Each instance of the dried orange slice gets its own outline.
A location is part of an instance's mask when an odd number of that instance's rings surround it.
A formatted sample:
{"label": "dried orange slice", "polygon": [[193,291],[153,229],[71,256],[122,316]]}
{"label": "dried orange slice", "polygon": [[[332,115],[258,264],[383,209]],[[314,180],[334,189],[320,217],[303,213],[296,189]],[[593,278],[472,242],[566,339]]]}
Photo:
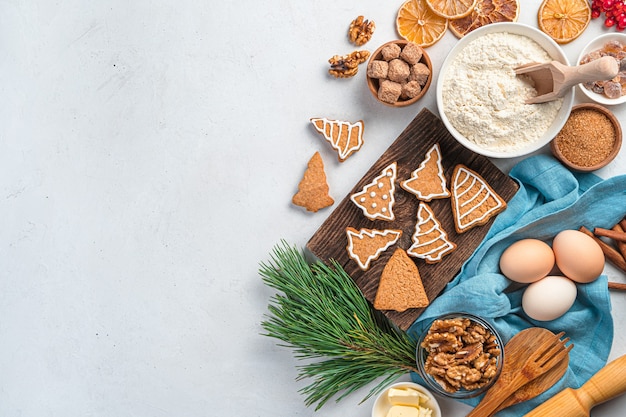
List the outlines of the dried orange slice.
{"label": "dried orange slice", "polygon": [[435,14],[448,19],[456,19],[469,15],[477,2],[477,0],[425,0],[427,4]]}
{"label": "dried orange slice", "polygon": [[591,9],[588,0],[544,0],[540,6],[538,12],[538,25],[541,30],[555,40],[558,44],[564,44],[570,42],[578,37],[587,27],[591,19]]}
{"label": "dried orange slice", "polygon": [[427,47],[432,45],[442,38],[446,31],[448,26],[448,21],[447,19],[437,15],[426,5],[425,0],[408,0],[399,9],[396,20],[396,28],[399,35],[406,40],[417,44],[423,47]]}
{"label": "dried orange slice", "polygon": [[518,19],[520,7],[518,0],[478,0],[471,13],[467,16],[449,21],[449,27],[450,31],[460,38],[473,30],[491,23],[508,22],[514,22]]}

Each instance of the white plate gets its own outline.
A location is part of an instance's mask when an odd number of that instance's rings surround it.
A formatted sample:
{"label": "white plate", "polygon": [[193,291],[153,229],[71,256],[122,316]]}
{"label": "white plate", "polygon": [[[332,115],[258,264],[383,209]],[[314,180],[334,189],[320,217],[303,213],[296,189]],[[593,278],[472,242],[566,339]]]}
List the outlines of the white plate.
{"label": "white plate", "polygon": [[[604,34],[594,39],[588,44],[583,49],[580,54],[576,63],[579,64],[584,56],[591,52],[601,49],[607,41],[617,40],[626,46],[626,34],[617,32]],[[578,84],[579,87],[583,94],[598,104],[607,105],[617,105],[626,102],[626,95],[623,95],[619,98],[611,99],[602,94],[596,93],[586,88],[582,84]]]}
{"label": "white plate", "polygon": [[441,411],[438,402],[432,393],[424,387],[418,384],[411,382],[399,382],[391,385],[378,395],[374,403],[372,410],[372,417],[385,417],[392,405],[387,398],[388,391],[392,388],[411,388],[427,396],[429,399],[425,405],[432,410],[431,417],[442,417]]}

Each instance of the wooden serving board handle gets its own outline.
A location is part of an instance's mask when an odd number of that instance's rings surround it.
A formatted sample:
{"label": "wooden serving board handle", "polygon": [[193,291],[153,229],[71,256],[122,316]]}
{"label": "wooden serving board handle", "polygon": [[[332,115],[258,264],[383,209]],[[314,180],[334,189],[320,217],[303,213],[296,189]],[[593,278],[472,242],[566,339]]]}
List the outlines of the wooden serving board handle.
{"label": "wooden serving board handle", "polygon": [[539,406],[523,417],[547,417],[559,415],[571,417],[589,417],[591,408],[596,405],[611,399],[626,392],[626,354],[607,364],[578,389],[567,388],[543,404]]}

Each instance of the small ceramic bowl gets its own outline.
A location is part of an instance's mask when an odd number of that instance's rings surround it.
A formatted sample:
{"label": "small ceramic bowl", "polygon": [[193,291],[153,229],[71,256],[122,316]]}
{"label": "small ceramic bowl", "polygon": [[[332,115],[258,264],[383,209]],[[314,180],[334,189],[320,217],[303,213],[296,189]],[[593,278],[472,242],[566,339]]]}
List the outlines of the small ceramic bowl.
{"label": "small ceramic bowl", "polygon": [[[602,49],[607,42],[616,41],[622,44],[626,49],[626,33],[612,32],[598,36],[585,46],[580,53],[577,62],[574,64],[580,64],[584,57],[590,53]],[[626,95],[622,95],[621,97],[612,99],[603,94],[594,92],[580,83],[578,86],[582,93],[593,101],[602,105],[616,105],[626,103]]]}
{"label": "small ceramic bowl", "polygon": [[[380,100],[378,94],[380,83],[381,80],[367,76],[366,77],[367,84],[369,89],[372,94],[379,102],[391,107],[403,107],[408,106],[416,102],[424,96],[429,89],[433,76],[432,72],[433,70],[432,63],[426,51],[422,48],[423,53],[420,61],[419,62],[425,65],[429,69],[430,74],[425,84],[421,88],[420,93],[415,97],[408,99],[404,99],[400,98],[397,102],[392,103]],[[403,40],[394,40],[381,45],[370,57],[368,64],[368,68],[374,60],[382,60],[382,49],[391,44],[396,44],[402,48],[410,42]]]}
{"label": "small ceramic bowl", "polygon": [[432,410],[431,417],[442,417],[441,411],[438,402],[432,393],[424,387],[418,384],[411,382],[399,382],[391,385],[381,393],[378,396],[373,404],[371,416],[374,417],[386,417],[392,405],[387,396],[390,389],[395,388],[413,389],[425,395],[428,399],[423,406],[425,406]]}
{"label": "small ceramic bowl", "polygon": [[[426,331],[421,335],[417,345],[416,356],[417,367],[420,375],[429,389],[442,396],[455,399],[463,399],[472,398],[480,395],[487,391],[495,382],[501,373],[504,361],[504,344],[502,338],[491,324],[482,318],[475,315],[462,312],[457,312],[444,315],[439,317],[429,324]],[[426,362],[430,352],[421,345],[423,343],[431,328],[433,323],[437,320],[447,320],[456,318],[469,319],[474,324],[478,324],[495,336],[495,342],[500,352],[496,357],[496,367],[495,374],[489,379],[487,383],[478,388],[472,389],[466,389],[462,387],[453,392],[447,390],[430,374],[426,370]]]}
{"label": "small ceramic bowl", "polygon": [[[551,151],[555,157],[572,170],[583,172],[588,172],[597,170],[607,165],[616,157],[620,150],[622,142],[622,129],[619,121],[611,111],[601,105],[593,103],[587,103],[573,106],[570,118],[575,115],[577,111],[584,110],[591,110],[596,111],[606,116],[612,124],[614,128],[615,136],[614,144],[612,148],[604,159],[591,165],[582,165],[568,159],[567,156],[568,152],[564,151],[562,143],[558,135],[551,143]],[[588,136],[589,141],[596,144],[599,143],[598,132],[594,131],[594,136]],[[567,121],[565,127],[567,127]]]}
{"label": "small ceramic bowl", "polygon": [[439,114],[444,124],[453,137],[463,146],[479,154],[493,158],[512,158],[524,156],[536,151],[549,143],[561,129],[568,117],[573,104],[575,87],[573,87],[565,93],[561,107],[548,129],[537,140],[522,147],[498,149],[487,148],[472,141],[458,131],[445,113],[445,100],[443,96],[444,83],[446,83],[446,75],[463,49],[471,42],[486,35],[494,33],[506,33],[525,36],[531,39],[541,46],[551,58],[569,66],[569,62],[562,48],[550,37],[538,29],[527,25],[515,22],[505,22],[486,25],[472,31],[459,40],[448,54],[441,67],[436,87],[436,98]]}

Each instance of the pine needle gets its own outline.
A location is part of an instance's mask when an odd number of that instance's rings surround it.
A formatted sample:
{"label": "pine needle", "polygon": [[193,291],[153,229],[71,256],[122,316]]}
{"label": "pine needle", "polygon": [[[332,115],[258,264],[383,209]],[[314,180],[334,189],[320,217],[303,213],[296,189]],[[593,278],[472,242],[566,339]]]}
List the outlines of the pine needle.
{"label": "pine needle", "polygon": [[338,396],[337,401],[381,377],[381,380],[362,401],[381,391],[384,387],[399,376],[415,369],[415,353],[416,343],[403,332],[397,329],[381,314],[372,308],[354,282],[338,263],[332,260],[330,267],[321,262],[309,264],[303,254],[283,241],[281,245],[274,247],[269,263],[261,263],[259,272],[266,284],[279,292],[270,298],[268,311],[262,324],[267,336],[281,340],[281,346],[292,348],[296,358],[309,362],[299,367],[298,380],[313,379],[311,383],[300,390],[306,397],[307,407],[317,402],[316,411],[333,397]]}

